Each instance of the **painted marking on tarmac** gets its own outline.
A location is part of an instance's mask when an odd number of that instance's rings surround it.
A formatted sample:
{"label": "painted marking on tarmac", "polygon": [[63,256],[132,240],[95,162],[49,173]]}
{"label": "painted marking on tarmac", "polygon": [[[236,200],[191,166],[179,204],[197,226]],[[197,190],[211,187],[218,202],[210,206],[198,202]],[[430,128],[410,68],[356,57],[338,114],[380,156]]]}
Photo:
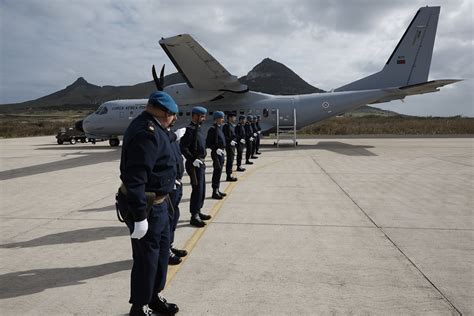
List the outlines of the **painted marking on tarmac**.
{"label": "painted marking on tarmac", "polygon": [[[197,228],[191,237],[186,241],[184,248],[188,251],[188,255],[182,258],[183,261],[180,264],[172,266],[170,264],[168,267],[167,278],[166,282],[165,289],[169,286],[172,280],[181,267],[186,261],[190,256],[192,251],[197,243],[209,226],[210,223],[212,223],[222,207],[226,199],[226,198],[218,201],[211,209],[210,214],[213,218],[209,221],[207,221],[207,225],[202,228]],[[224,191],[228,197],[232,191],[233,191],[237,184],[245,179],[252,174],[257,170],[265,168],[273,164],[280,162],[282,160],[278,160],[263,165],[251,170],[247,170],[247,172],[242,176],[241,176],[237,182],[232,182],[228,185]]]}

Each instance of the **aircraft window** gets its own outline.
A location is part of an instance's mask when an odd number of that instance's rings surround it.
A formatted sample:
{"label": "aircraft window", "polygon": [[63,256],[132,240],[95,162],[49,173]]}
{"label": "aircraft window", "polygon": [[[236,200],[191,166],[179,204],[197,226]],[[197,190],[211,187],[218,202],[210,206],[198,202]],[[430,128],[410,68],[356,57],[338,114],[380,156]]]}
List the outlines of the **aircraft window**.
{"label": "aircraft window", "polygon": [[99,110],[98,110],[97,114],[100,115],[106,114],[108,111],[107,107],[105,106],[103,107]]}
{"label": "aircraft window", "polygon": [[186,116],[190,116],[190,112],[186,112]]}
{"label": "aircraft window", "polygon": [[264,108],[263,111],[263,115],[264,117],[268,117],[269,113],[269,110],[266,108]]}
{"label": "aircraft window", "polygon": [[179,112],[179,116],[183,116],[183,112]]}

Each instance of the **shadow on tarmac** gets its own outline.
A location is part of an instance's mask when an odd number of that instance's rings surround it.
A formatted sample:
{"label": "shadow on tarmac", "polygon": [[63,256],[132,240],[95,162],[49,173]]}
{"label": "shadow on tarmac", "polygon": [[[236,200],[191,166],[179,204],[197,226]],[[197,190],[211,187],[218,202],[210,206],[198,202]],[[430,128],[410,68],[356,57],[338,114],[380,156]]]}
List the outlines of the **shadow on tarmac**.
{"label": "shadow on tarmac", "polygon": [[301,150],[325,150],[329,151],[343,155],[352,156],[379,156],[374,153],[368,150],[368,148],[374,148],[374,146],[362,145],[354,145],[336,141],[322,141],[315,144],[298,144],[297,148],[290,144],[281,144],[278,148],[272,145],[262,144],[261,147],[266,149],[264,151],[278,151]]}
{"label": "shadow on tarmac", "polygon": [[101,240],[111,237],[128,236],[129,232],[126,226],[99,227],[82,229],[53,234],[40,237],[27,241],[11,243],[0,245],[0,248],[26,248],[62,244],[83,243],[92,241]]}
{"label": "shadow on tarmac", "polygon": [[[67,153],[61,156],[64,157],[75,155],[79,155],[81,156],[63,160],[40,164],[32,166],[8,170],[0,172],[0,180],[5,180],[17,178],[39,174],[85,166],[106,162],[115,161],[120,159],[121,151],[116,149],[111,150],[111,148],[107,147],[108,151],[104,152],[96,152],[80,151],[71,153]],[[35,150],[71,150],[71,148],[51,147],[45,148],[38,148]],[[81,147],[77,147],[74,149],[81,149]],[[87,149],[91,149],[88,146]]]}
{"label": "shadow on tarmac", "polygon": [[68,286],[82,284],[84,280],[91,279],[114,273],[131,269],[132,264],[131,260],[120,261],[85,267],[63,268],[39,269],[15,272],[0,275],[0,299],[4,299],[33,294],[52,288]]}
{"label": "shadow on tarmac", "polygon": [[96,208],[86,209],[78,210],[78,212],[95,212],[112,211],[116,211],[116,207],[114,203],[113,205],[105,206],[106,207]]}

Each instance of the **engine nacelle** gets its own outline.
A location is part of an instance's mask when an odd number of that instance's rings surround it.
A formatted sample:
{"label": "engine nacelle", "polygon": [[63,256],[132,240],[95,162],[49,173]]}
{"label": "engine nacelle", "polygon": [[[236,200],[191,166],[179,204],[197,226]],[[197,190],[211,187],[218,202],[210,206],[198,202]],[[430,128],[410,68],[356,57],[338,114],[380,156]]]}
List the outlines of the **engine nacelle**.
{"label": "engine nacelle", "polygon": [[164,90],[167,93],[173,98],[178,105],[187,105],[207,102],[210,101],[224,93],[223,91],[216,91],[196,90],[190,87],[185,83],[179,83],[181,84],[176,84],[165,87]]}

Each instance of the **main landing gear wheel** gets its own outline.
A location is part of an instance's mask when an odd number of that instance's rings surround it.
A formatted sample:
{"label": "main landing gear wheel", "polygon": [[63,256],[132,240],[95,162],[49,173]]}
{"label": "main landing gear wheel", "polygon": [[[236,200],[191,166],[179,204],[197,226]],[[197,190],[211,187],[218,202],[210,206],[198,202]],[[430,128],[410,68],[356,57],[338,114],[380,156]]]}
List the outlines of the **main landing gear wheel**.
{"label": "main landing gear wheel", "polygon": [[76,144],[76,139],[75,138],[71,138],[70,140],[70,144],[72,145]]}

